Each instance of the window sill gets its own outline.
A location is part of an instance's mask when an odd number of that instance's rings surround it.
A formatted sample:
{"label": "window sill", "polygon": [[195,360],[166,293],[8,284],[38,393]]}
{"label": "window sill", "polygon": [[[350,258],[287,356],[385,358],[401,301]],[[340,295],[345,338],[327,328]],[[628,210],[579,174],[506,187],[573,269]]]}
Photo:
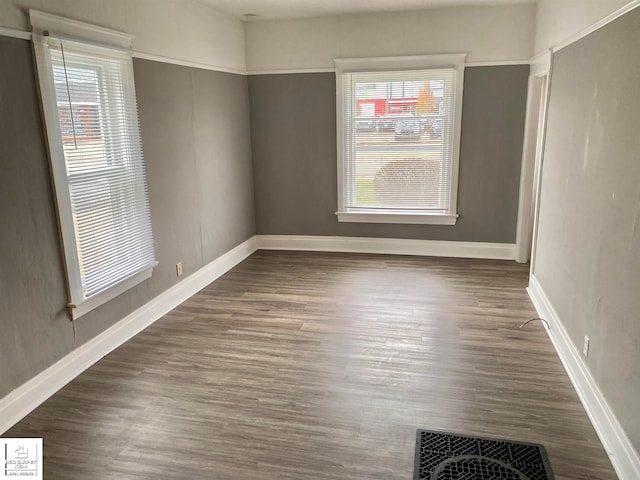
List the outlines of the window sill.
{"label": "window sill", "polygon": [[69,305],[73,321],[77,319],[116,297],[152,276],[153,268],[158,264],[155,262],[152,266],[144,270],[97,294],[76,305]]}
{"label": "window sill", "polygon": [[364,223],[408,224],[454,225],[455,225],[458,217],[458,214],[431,214],[399,213],[358,212],[336,212],[339,222]]}

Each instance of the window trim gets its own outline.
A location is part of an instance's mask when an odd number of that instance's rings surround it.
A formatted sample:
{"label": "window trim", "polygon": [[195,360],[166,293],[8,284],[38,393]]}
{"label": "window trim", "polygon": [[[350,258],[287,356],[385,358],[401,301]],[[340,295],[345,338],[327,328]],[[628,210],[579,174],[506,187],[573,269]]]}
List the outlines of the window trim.
{"label": "window trim", "polygon": [[85,298],[83,294],[82,277],[80,273],[80,264],[72,211],[70,184],[66,167],[61,128],[58,117],[58,108],[55,95],[43,95],[43,89],[55,89],[51,58],[46,52],[50,33],[59,38],[89,45],[108,49],[110,56],[125,56],[132,59],[131,47],[133,36],[126,33],[97,26],[34,10],[29,10],[30,21],[33,28],[32,39],[38,67],[36,71],[39,88],[53,182],[57,215],[59,224],[69,300],[67,305],[72,319],[75,320],[150,277],[158,262],[156,261],[103,290]]}
{"label": "window trim", "polygon": [[[385,57],[346,58],[334,58],[336,77],[336,117],[337,139],[337,175],[338,209],[335,213],[339,222],[413,224],[455,225],[458,217],[457,210],[457,199],[463,94],[466,53],[450,54]],[[399,210],[395,212],[384,212],[373,210],[353,212],[345,209],[345,149],[348,135],[345,130],[344,93],[344,75],[354,73],[372,73],[384,71],[403,71],[435,69],[440,68],[452,68],[456,70],[456,80],[454,100],[454,124],[451,167],[451,178],[449,210],[444,213],[404,213]]]}
{"label": "window trim", "polygon": [[339,222],[352,223],[374,223],[397,224],[421,224],[444,225],[455,225],[458,217],[458,214],[438,213],[423,213],[381,212],[370,211],[366,212],[335,212]]}

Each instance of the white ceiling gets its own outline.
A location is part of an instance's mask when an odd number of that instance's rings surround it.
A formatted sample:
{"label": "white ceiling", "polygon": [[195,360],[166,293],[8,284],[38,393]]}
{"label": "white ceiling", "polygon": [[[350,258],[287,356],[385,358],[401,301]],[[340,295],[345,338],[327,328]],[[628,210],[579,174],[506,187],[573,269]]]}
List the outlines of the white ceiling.
{"label": "white ceiling", "polygon": [[[455,6],[488,5],[498,5],[534,3],[538,0],[199,0],[200,2],[211,6],[218,10],[242,19],[249,20],[310,17],[341,14],[412,10],[420,10],[432,8]],[[257,16],[255,17],[244,17],[248,14]]]}

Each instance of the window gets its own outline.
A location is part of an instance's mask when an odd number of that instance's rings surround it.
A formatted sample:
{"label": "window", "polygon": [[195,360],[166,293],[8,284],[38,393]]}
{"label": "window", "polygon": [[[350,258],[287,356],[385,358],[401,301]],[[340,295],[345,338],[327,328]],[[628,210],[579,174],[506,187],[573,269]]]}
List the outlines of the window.
{"label": "window", "polygon": [[[154,251],[144,165],[139,131],[131,51],[121,45],[99,43],[65,35],[70,30],[73,34],[92,32],[91,26],[32,11],[31,16],[39,79],[68,278],[71,314],[77,318],[150,276],[155,264]],[[114,31],[113,36],[121,43],[124,35]],[[102,41],[110,31],[99,29]]]}
{"label": "window", "polygon": [[338,148],[338,218],[340,222],[454,224],[457,218],[456,204],[464,61],[466,54],[410,57],[347,59],[336,59]]}

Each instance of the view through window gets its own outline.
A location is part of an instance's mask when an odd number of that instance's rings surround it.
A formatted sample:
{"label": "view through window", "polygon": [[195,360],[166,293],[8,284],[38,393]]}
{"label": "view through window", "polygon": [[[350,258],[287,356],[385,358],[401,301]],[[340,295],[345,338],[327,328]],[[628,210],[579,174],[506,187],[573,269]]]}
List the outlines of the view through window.
{"label": "view through window", "polygon": [[440,215],[455,214],[455,182],[457,182],[456,115],[459,106],[458,71],[454,68],[436,68],[420,70],[346,73],[342,76],[342,139],[342,196],[341,213]]}

